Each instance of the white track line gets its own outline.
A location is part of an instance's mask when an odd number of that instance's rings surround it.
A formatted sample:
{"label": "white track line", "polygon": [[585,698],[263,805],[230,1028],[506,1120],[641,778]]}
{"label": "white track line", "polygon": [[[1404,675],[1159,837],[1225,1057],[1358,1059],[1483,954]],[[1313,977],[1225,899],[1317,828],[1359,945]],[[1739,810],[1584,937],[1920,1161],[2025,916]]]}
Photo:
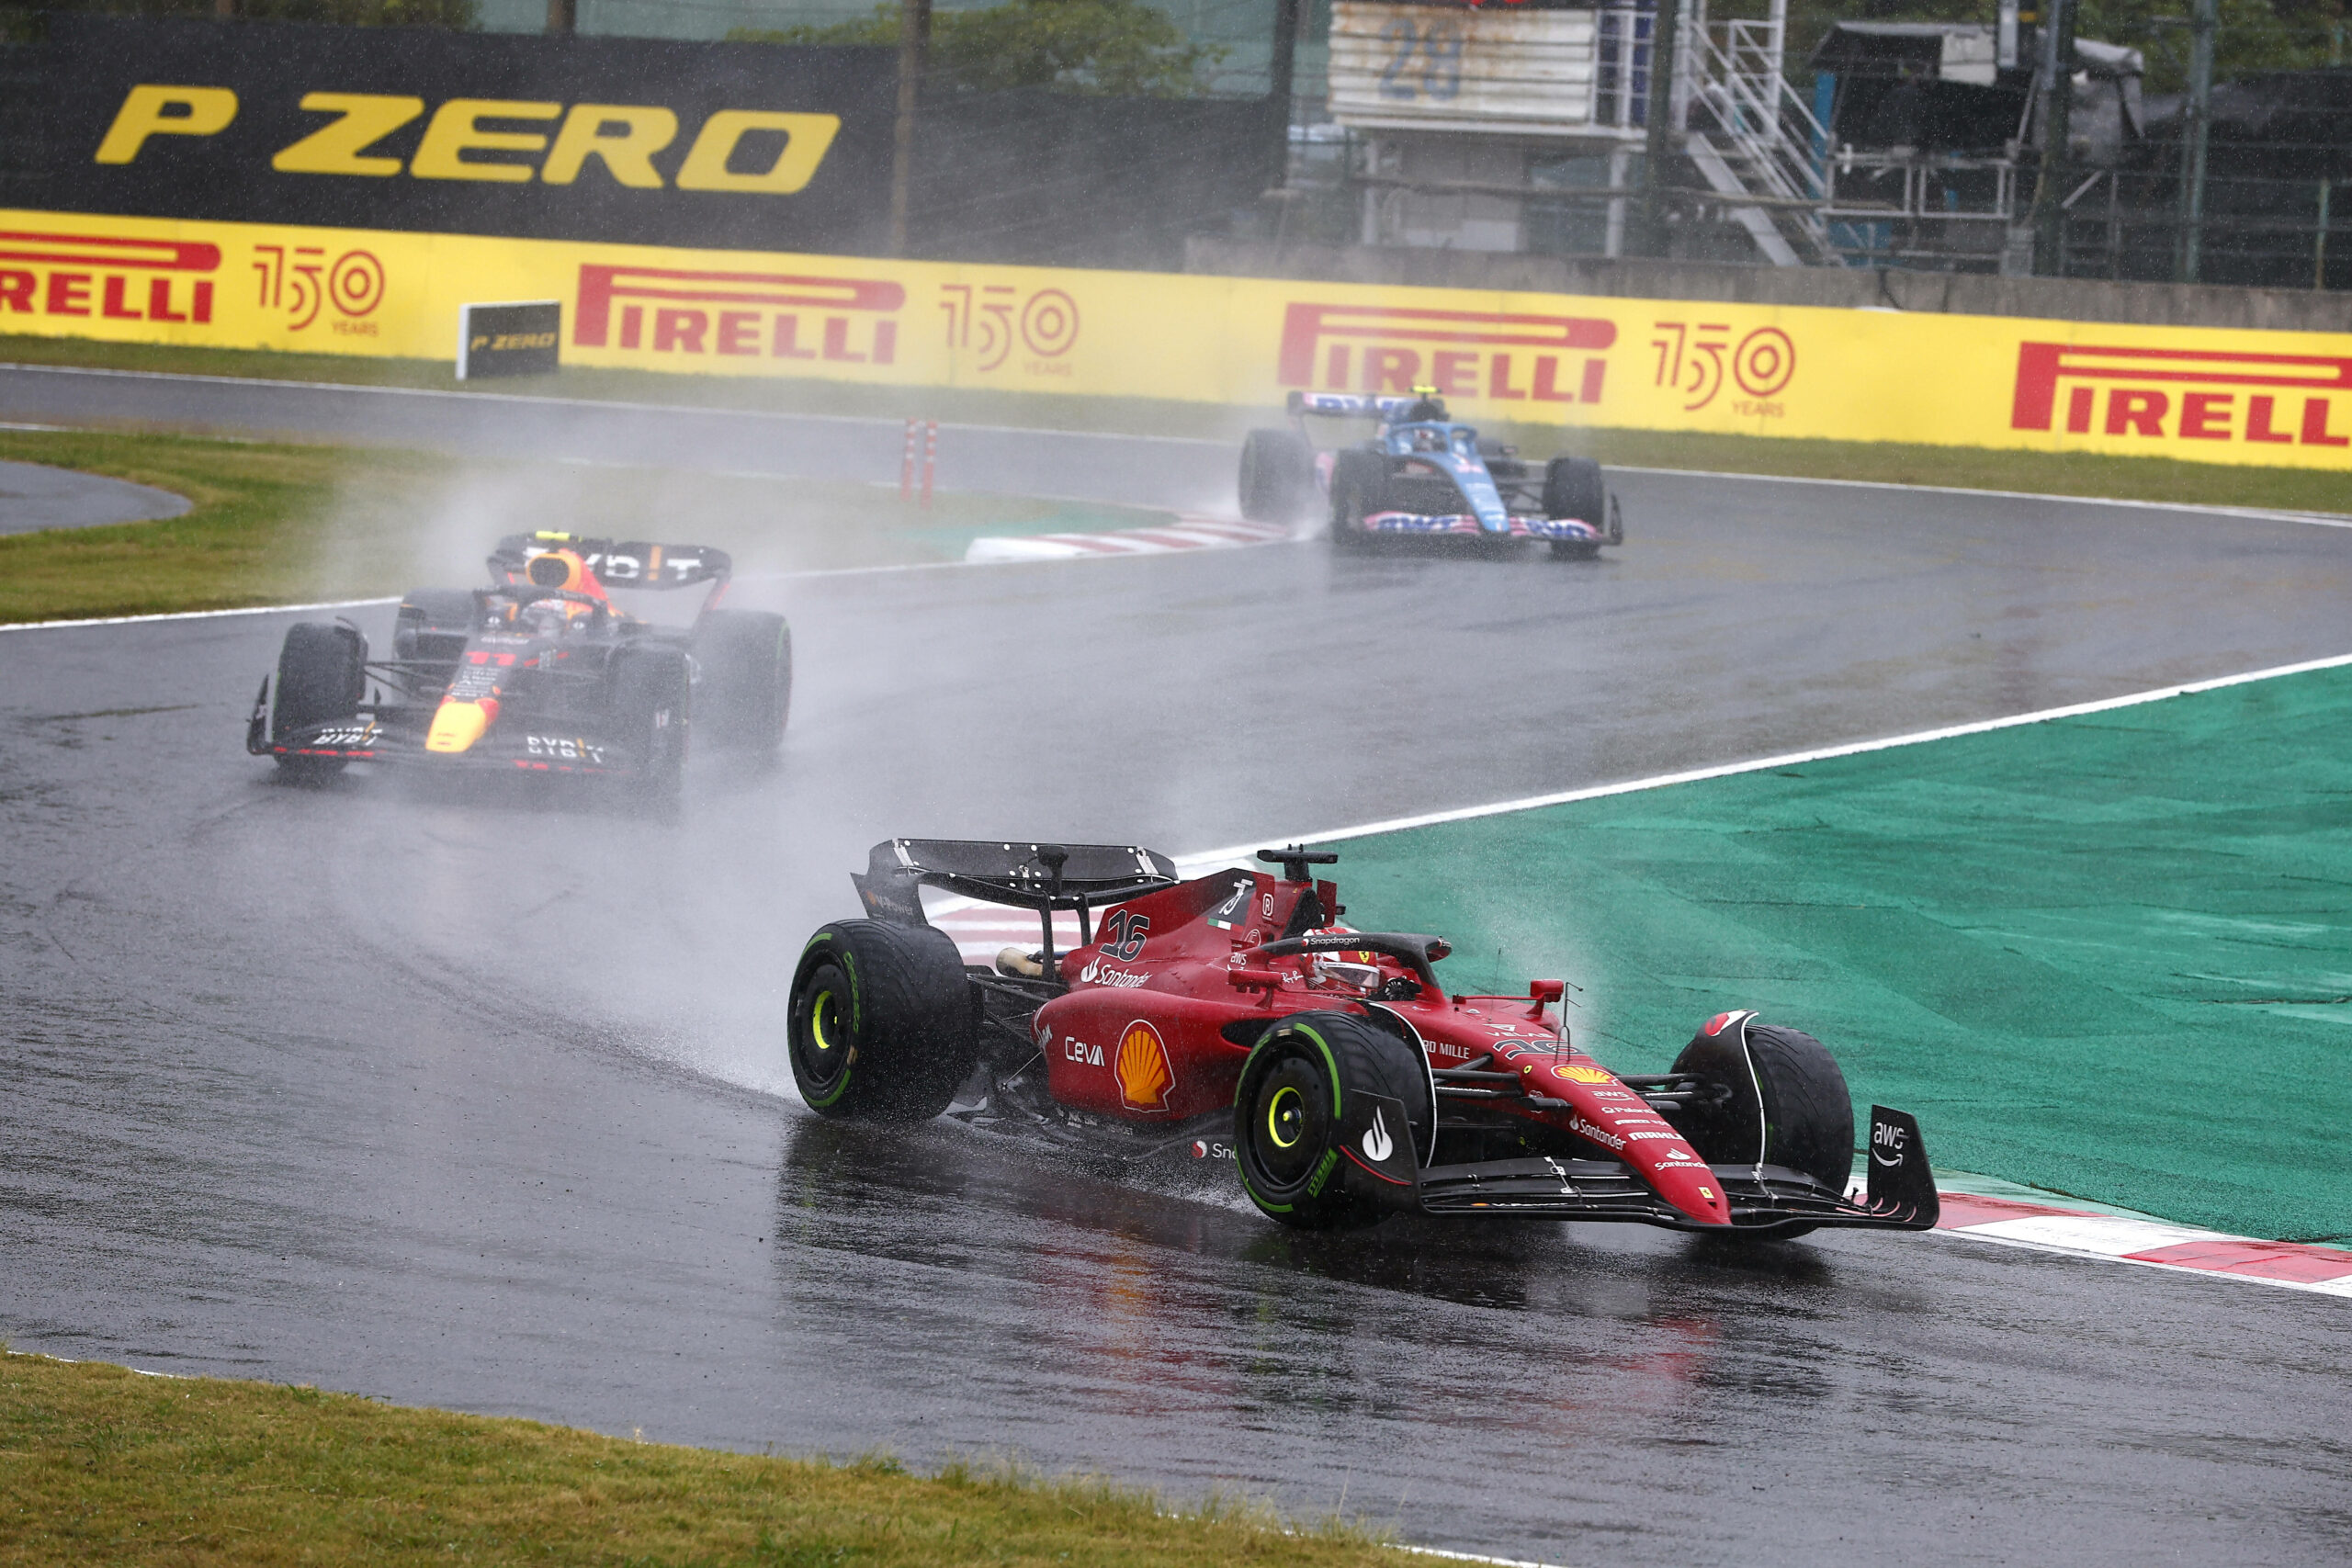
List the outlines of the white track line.
{"label": "white track line", "polygon": [[1965,487],[1698,469],[1667,468],[1625,465],[1609,465],[1610,470],[1657,476],[1734,479],[1855,489],[1874,489],[1930,494],[1941,494],[2177,513],[2198,513],[2256,520],[2278,521],[2352,529],[2352,515],[2186,502],[2176,502]]}
{"label": "white track line", "polygon": [[329,611],[400,603],[400,595],[356,600],[286,605],[269,605],[193,612],[161,613],[133,615],[0,624],[0,632],[60,629],[169,621]]}

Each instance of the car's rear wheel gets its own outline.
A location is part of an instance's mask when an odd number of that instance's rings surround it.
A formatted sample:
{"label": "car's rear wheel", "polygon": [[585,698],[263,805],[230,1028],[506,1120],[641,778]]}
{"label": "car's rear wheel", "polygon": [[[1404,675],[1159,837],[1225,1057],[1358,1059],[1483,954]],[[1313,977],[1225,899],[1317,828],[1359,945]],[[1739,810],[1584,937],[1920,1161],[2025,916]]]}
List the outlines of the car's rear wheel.
{"label": "car's rear wheel", "polygon": [[792,669],[791,632],[784,615],[756,611],[712,611],[703,617],[695,639],[695,655],[702,674],[695,697],[695,727],[702,742],[714,748],[770,752],[781,744],[789,711]]}
{"label": "car's rear wheel", "polygon": [[1238,491],[1242,515],[1250,521],[1279,524],[1295,523],[1306,514],[1314,486],[1312,448],[1295,433],[1278,428],[1250,431],[1243,445],[1238,471]]}
{"label": "car's rear wheel", "polygon": [[1329,534],[1335,547],[1356,548],[1369,545],[1371,536],[1363,521],[1382,504],[1386,467],[1378,453],[1348,449],[1336,454],[1331,478]]}
{"label": "car's rear wheel", "polygon": [[1394,1135],[1411,1138],[1418,1163],[1426,1159],[1434,1137],[1434,1110],[1427,1063],[1412,1042],[1367,1020],[1351,1014],[1318,1011],[1291,1015],[1268,1029],[1245,1063],[1237,1088],[1235,1106],[1237,1160],[1247,1193],[1261,1211],[1284,1224],[1302,1229],[1329,1229],[1375,1223],[1386,1211],[1358,1194],[1345,1172],[1341,1144],[1351,1098],[1370,1093],[1396,1100],[1405,1107],[1408,1125]]}
{"label": "car's rear wheel", "polygon": [[[1751,1063],[1755,1093],[1761,1096],[1761,1122],[1750,1115],[1692,1118],[1680,1127],[1702,1158],[1713,1164],[1762,1163],[1793,1169],[1842,1196],[1852,1169],[1854,1125],[1851,1095],[1833,1055],[1814,1036],[1793,1029],[1750,1021],[1746,1025],[1747,1063],[1719,1037],[1700,1034],[1678,1056],[1671,1070],[1722,1088],[1729,1103],[1749,1104],[1749,1093],[1736,1078]],[[1799,1222],[1769,1232],[1779,1238],[1798,1235],[1816,1227]]]}
{"label": "car's rear wheel", "polygon": [[677,648],[626,647],[616,653],[610,696],[613,731],[639,759],[632,789],[640,801],[656,811],[673,808],[681,795],[691,729],[689,674],[684,652]]}
{"label": "car's rear wheel", "polygon": [[[357,629],[341,623],[298,623],[288,629],[278,664],[271,712],[272,739],[279,743],[322,725],[354,721],[366,689],[366,642]],[[345,764],[342,758],[280,755],[277,758],[280,769],[294,776],[320,776],[341,771]]]}
{"label": "car's rear wheel", "polygon": [[924,1121],[941,1114],[974,1067],[978,1051],[978,1000],[953,940],[933,928],[863,919],[830,922],[808,940],[796,969],[788,998],[787,1049],[796,1084],[808,1107],[826,1117],[876,1121]]}

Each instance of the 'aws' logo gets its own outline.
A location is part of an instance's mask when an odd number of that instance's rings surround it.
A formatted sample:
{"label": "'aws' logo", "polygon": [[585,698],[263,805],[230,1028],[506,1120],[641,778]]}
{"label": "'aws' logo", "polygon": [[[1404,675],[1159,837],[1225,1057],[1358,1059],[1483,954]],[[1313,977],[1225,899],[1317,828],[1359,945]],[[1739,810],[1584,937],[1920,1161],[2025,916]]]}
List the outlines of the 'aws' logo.
{"label": "'aws' logo", "polygon": [[[284,174],[429,179],[570,186],[594,159],[623,187],[790,196],[808,186],[842,127],[838,115],[745,109],[718,109],[700,124],[672,181],[666,181],[653,160],[680,138],[679,116],[662,106],[451,98],[435,109],[411,157],[387,156],[379,144],[426,114],[425,99],[403,96],[315,92],[301,97],[300,109],[334,118],[273,155],[270,166]],[[99,164],[131,164],[158,136],[213,137],[227,129],[239,113],[238,95],[229,87],[141,85],[131,87],[94,156]]]}

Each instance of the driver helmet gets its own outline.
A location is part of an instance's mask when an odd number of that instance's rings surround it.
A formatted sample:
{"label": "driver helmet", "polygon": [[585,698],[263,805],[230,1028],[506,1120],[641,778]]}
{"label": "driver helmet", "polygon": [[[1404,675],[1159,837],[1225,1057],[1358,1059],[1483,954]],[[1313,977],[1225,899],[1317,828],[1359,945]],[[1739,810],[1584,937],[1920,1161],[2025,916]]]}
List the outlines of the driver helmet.
{"label": "driver helmet", "polygon": [[574,550],[563,547],[534,556],[525,563],[524,575],[534,586],[592,592],[599,592],[599,586],[582,558]]}
{"label": "driver helmet", "polygon": [[1443,449],[1443,440],[1440,432],[1426,427],[1412,431],[1413,450],[1420,452],[1436,452]]}

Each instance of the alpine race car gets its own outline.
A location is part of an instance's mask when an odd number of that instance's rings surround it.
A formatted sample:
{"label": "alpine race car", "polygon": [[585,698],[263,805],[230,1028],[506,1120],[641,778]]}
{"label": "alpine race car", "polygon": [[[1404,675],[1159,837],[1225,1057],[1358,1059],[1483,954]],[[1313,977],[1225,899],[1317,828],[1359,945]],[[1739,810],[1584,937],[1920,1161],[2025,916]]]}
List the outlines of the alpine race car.
{"label": "alpine race car", "polygon": [[[1555,457],[1539,469],[1507,445],[1480,439],[1475,428],[1452,422],[1433,389],[1420,389],[1410,398],[1292,391],[1287,403],[1293,428],[1252,430],[1244,442],[1238,482],[1243,515],[1251,521],[1287,523],[1312,513],[1318,493],[1329,510],[1330,539],[1340,547],[1359,547],[1382,536],[1465,536],[1490,541],[1548,540],[1555,557],[1587,559],[1623,538],[1622,511],[1597,461],[1573,457]],[[1377,422],[1373,438],[1359,445],[1319,451],[1308,433],[1311,416],[1370,418]]]}
{"label": "alpine race car", "polygon": [[[1849,1198],[1854,1113],[1839,1067],[1818,1040],[1735,1009],[1708,1021],[1664,1075],[1614,1074],[1575,1045],[1560,1009],[1564,982],[1535,979],[1523,996],[1447,994],[1433,970],[1449,945],[1432,935],[1350,930],[1332,885],[1307,871],[1337,857],[1295,847],[1257,854],[1272,872],[1238,868],[1180,882],[1168,857],[1140,847],[898,840],[876,845],[856,884],[867,918],[827,923],[805,945],[791,983],[786,1023],[790,1067],[805,1101],[823,1117],[1012,1123],[1113,1155],[1231,1157],[1249,1199],[1272,1219],[1303,1229],[1359,1225],[1393,1213],[1622,1221],[1736,1237],[1790,1237],[1821,1226],[1932,1227],[1939,1203],[1917,1122],[1905,1112],[1871,1108],[1866,1190]],[[1043,944],[971,966],[923,908],[922,889],[1038,912]],[[1057,952],[1055,912],[1074,911],[1076,947]]]}
{"label": "alpine race car", "polygon": [[367,639],[350,621],[297,624],[288,630],[275,675],[265,677],[247,727],[246,749],[299,775],[332,773],[353,761],[411,761],[435,769],[615,776],[658,798],[677,795],[692,730],[709,746],[770,751],[780,744],[788,712],[792,668],[790,629],[781,615],[718,608],[732,573],[729,556],[707,547],[538,533],[503,537],[489,558],[490,587],[410,592],[398,605],[389,659],[371,658]]}

